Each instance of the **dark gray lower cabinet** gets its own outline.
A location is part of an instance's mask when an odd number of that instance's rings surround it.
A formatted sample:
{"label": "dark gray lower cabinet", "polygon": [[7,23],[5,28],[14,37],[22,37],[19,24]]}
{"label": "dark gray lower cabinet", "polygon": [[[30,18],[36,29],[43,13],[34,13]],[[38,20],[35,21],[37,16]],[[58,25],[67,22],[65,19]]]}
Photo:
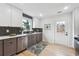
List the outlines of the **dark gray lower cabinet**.
{"label": "dark gray lower cabinet", "polygon": [[42,41],[42,34],[37,34],[36,37],[36,43],[40,43],[38,42]]}
{"label": "dark gray lower cabinet", "polygon": [[4,42],[4,56],[8,56],[12,55],[16,53],[16,38],[13,38],[9,39],[5,39]]}
{"label": "dark gray lower cabinet", "polygon": [[38,42],[42,41],[42,34],[43,33],[39,34],[39,38]]}
{"label": "dark gray lower cabinet", "polygon": [[36,35],[34,35],[36,34],[32,35],[32,45],[36,44]]}
{"label": "dark gray lower cabinet", "polygon": [[4,55],[3,54],[3,42],[4,41],[0,40],[0,56]]}
{"label": "dark gray lower cabinet", "polygon": [[33,44],[32,35],[28,35],[28,47],[31,47]]}
{"label": "dark gray lower cabinet", "polygon": [[27,50],[28,44],[28,37],[26,35],[24,38],[24,48],[26,48]]}
{"label": "dark gray lower cabinet", "polygon": [[40,42],[41,40],[42,42],[42,33],[38,34],[28,35],[28,47],[32,47],[31,46],[36,44]]}
{"label": "dark gray lower cabinet", "polygon": [[26,48],[25,44],[26,40],[25,42],[26,37],[18,37],[17,40],[17,52],[19,52],[25,49]]}
{"label": "dark gray lower cabinet", "polygon": [[36,36],[34,35],[28,35],[28,47],[30,47],[35,44],[36,44]]}
{"label": "dark gray lower cabinet", "polygon": [[36,37],[36,41],[38,44],[40,39],[39,38],[39,34],[37,34]]}
{"label": "dark gray lower cabinet", "polygon": [[[31,47],[31,46],[36,44],[40,42],[41,40],[42,42],[42,34],[31,34],[33,35],[21,36],[23,37],[14,38],[6,39],[2,41],[0,41],[0,55],[9,56],[17,53],[27,48],[27,47]],[[3,52],[4,50],[4,54]],[[4,47],[4,48],[3,49],[3,47]]]}

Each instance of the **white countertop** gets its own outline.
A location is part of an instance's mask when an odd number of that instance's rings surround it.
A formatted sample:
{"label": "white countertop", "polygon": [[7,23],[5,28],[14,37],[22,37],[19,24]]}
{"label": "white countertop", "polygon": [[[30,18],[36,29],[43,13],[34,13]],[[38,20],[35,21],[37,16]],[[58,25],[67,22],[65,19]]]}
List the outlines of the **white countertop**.
{"label": "white countertop", "polygon": [[0,36],[0,40],[2,40],[6,39],[19,37],[24,36],[36,34],[40,34],[42,32],[34,32],[36,33],[25,34],[21,34],[13,36]]}

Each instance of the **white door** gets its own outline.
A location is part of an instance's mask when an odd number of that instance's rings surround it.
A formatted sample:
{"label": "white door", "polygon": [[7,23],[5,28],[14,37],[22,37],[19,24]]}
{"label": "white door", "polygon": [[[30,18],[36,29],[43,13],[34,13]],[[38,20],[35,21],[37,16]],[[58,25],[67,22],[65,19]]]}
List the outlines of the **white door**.
{"label": "white door", "polygon": [[[54,29],[55,27],[54,33],[55,31],[55,35],[54,38],[55,36],[54,40],[56,41],[53,41],[57,44],[59,44],[64,45],[68,47],[72,47],[73,43],[73,33],[72,35],[73,31],[72,29],[73,29],[72,16],[71,17],[72,13],[67,13],[69,14],[65,14],[61,16],[57,17],[56,18],[55,23],[54,27],[55,25]],[[64,31],[57,31],[57,23],[61,23],[62,24],[63,22],[64,26]],[[62,25],[62,27],[63,27],[63,26]],[[60,28],[61,28],[61,27],[60,26]]]}
{"label": "white door", "polygon": [[55,23],[55,42],[54,40],[55,44],[59,44],[63,45],[68,46],[68,24],[69,26],[67,19],[63,19],[65,20],[57,20]]}
{"label": "white door", "polygon": [[58,21],[60,22],[56,22],[55,29],[55,43],[58,44],[66,45],[67,47],[67,43],[68,39],[67,41],[67,35],[68,35],[66,31],[66,22],[64,21]]}

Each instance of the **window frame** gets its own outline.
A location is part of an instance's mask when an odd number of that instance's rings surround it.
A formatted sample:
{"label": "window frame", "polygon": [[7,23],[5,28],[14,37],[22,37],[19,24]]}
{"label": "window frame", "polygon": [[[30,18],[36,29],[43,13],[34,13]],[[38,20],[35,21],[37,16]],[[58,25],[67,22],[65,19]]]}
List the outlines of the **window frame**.
{"label": "window frame", "polygon": [[32,27],[31,30],[33,27],[33,17],[24,13],[23,12],[23,17],[27,18],[31,20],[32,20]]}

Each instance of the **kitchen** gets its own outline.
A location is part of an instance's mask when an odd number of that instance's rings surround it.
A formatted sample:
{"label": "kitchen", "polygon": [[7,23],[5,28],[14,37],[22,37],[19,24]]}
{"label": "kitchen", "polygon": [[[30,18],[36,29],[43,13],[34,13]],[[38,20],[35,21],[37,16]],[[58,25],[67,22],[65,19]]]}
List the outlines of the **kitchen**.
{"label": "kitchen", "polygon": [[[79,8],[79,4],[77,3],[72,3],[74,4],[68,3],[54,3],[56,4],[50,3],[45,3],[47,4],[41,3],[35,3],[37,4],[33,3],[0,3],[0,56],[44,56],[42,55],[47,56],[58,56],[62,55],[69,56],[75,56],[75,52],[77,53],[78,52],[77,50],[75,51],[76,46],[74,46],[74,35],[78,35],[78,22],[79,16],[78,18],[79,10],[78,12]],[[58,52],[53,51],[57,49],[59,49]],[[62,52],[64,49],[64,53]]]}
{"label": "kitchen", "polygon": [[[0,30],[0,34],[1,32],[0,37],[1,35],[0,40],[0,55],[3,56],[4,55],[5,56],[9,56],[17,53],[18,52],[19,52],[27,48],[27,44],[28,44],[28,48],[29,47],[41,41],[42,39],[42,31],[41,33],[42,29],[39,30],[38,28],[38,32],[36,32],[32,33],[30,32],[34,32],[33,31],[29,31],[30,33],[26,34],[21,34],[23,33],[22,30],[23,30],[22,27],[22,10],[20,10],[20,9],[8,4],[0,4],[1,8],[0,7],[1,15],[0,13],[1,17],[0,15],[1,22],[0,20],[1,24],[0,25],[1,25]],[[23,14],[23,16],[28,18],[31,19],[33,18],[30,16],[26,16],[28,15]],[[32,44],[33,41],[38,41],[33,43]],[[28,38],[29,40],[27,43]],[[32,37],[33,40],[31,40]],[[28,43],[29,41],[29,45]]]}

